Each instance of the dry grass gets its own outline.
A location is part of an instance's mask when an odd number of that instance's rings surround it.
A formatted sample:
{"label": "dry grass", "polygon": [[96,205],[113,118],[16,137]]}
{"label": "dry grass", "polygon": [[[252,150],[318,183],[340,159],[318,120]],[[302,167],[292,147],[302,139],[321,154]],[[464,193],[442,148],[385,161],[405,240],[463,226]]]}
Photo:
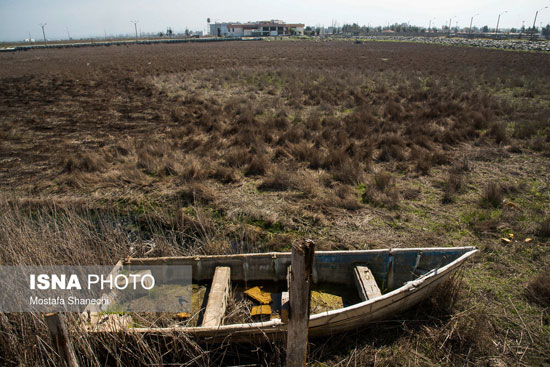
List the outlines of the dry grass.
{"label": "dry grass", "polygon": [[[0,56],[0,192],[0,259],[3,264],[46,263],[111,263],[131,253],[159,256],[287,250],[294,240],[305,237],[316,239],[320,249],[353,249],[420,246],[476,245],[481,250],[466,270],[462,296],[450,297],[453,307],[438,307],[436,298],[389,323],[347,336],[312,342],[311,365],[499,365],[543,365],[549,361],[547,307],[531,301],[520,284],[532,284],[535,273],[548,267],[547,229],[548,177],[546,160],[549,153],[548,55],[382,42],[357,45],[350,42],[225,42],[221,43],[59,50],[52,52],[32,51]],[[132,365],[181,363],[191,365],[282,364],[280,344],[237,347],[198,345],[180,335],[170,345],[154,338],[135,339],[130,337],[85,340],[73,329],[82,365]],[[0,362],[9,365],[56,365],[42,318],[34,316],[0,315]],[[500,240],[511,232],[517,237],[506,245]]]}

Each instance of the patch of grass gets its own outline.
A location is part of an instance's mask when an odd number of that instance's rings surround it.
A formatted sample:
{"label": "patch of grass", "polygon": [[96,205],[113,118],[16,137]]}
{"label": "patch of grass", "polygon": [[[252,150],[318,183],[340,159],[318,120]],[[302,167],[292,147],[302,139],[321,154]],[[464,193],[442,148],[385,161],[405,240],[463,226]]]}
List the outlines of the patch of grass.
{"label": "patch of grass", "polygon": [[267,221],[264,219],[252,219],[247,222],[250,224],[259,227],[271,233],[283,233],[284,231],[284,226],[281,222],[275,221],[276,222]]}

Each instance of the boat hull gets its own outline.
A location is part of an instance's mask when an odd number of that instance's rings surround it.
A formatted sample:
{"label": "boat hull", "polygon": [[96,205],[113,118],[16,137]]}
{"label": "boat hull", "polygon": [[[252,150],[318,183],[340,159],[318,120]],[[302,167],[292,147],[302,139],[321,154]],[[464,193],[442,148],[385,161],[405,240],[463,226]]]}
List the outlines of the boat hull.
{"label": "boat hull", "polygon": [[[415,272],[420,262],[418,254],[447,254],[451,260],[414,279],[405,281],[402,285],[374,299],[361,302],[339,309],[324,312],[310,316],[309,327],[309,338],[322,337],[363,328],[374,322],[391,319],[429,297],[436,289],[453,275],[478,249],[471,247],[457,248],[411,249],[379,250],[369,251],[375,260],[371,264],[378,274],[385,266],[387,273],[383,278],[388,286],[395,285],[395,278],[402,279],[412,268],[400,273],[391,267],[401,264],[398,256],[403,255],[402,259],[413,258],[416,253]],[[156,328],[130,328],[122,330],[111,330],[110,332],[117,332],[162,335],[184,333],[190,337],[209,342],[216,342],[262,340],[272,340],[285,336],[287,326],[279,318],[270,321],[242,324],[223,325],[216,327],[182,327]],[[129,263],[139,265],[165,263],[182,263],[194,265],[194,273],[200,280],[209,270],[209,264],[233,264],[239,268],[243,268],[242,259],[248,259],[247,268],[267,268],[267,259],[279,262],[283,270],[289,265],[290,253],[241,255],[150,259],[130,259]],[[370,253],[366,251],[356,251],[320,252],[316,253],[317,277],[323,279],[321,272],[325,260],[329,263],[335,259],[343,260],[342,256],[355,256],[356,261],[342,262],[342,268],[349,268],[352,264],[365,262],[363,255]],[[267,279],[278,278],[278,274],[284,272],[273,270],[275,265],[271,264],[272,273],[261,274],[263,278],[268,275]],[[391,260],[377,267],[376,262],[382,254]],[[340,278],[343,271],[333,273],[332,280]],[[109,332],[92,328],[90,332]],[[258,278],[256,271],[255,275],[249,274],[249,278]],[[246,272],[240,274],[246,279]],[[251,260],[252,255],[258,261]],[[347,277],[341,278],[347,281]]]}

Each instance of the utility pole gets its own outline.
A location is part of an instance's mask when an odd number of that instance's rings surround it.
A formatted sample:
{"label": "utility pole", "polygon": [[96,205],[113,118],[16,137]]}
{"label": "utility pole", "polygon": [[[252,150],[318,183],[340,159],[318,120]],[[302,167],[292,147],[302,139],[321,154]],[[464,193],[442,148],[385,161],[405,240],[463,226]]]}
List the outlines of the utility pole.
{"label": "utility pole", "polygon": [[449,29],[449,37],[451,33],[452,21],[453,19],[457,17],[455,16],[450,18],[448,27]]}
{"label": "utility pole", "polygon": [[45,34],[45,29],[44,29],[47,24],[48,23],[41,23],[40,25],[42,29],[43,35],[44,43],[47,44],[47,42]]}
{"label": "utility pole", "polygon": [[535,16],[531,33],[531,40],[535,39],[534,38],[534,34],[535,30],[536,21],[538,14],[538,12],[543,10],[544,9],[548,8],[548,6],[542,8],[538,10],[537,9]]}
{"label": "utility pole", "polygon": [[471,17],[471,19],[469,29],[469,34],[471,34],[472,30],[472,26],[473,18],[478,15],[480,14],[478,13],[474,15]]}
{"label": "utility pole", "polygon": [[129,21],[134,24],[135,28],[135,33],[136,43],[138,40],[138,36],[137,25],[138,21],[136,20],[132,20],[134,21]]}
{"label": "utility pole", "polygon": [[431,31],[431,24],[432,20],[436,21],[435,20],[437,19],[435,18],[432,19],[431,18],[429,22],[428,33],[432,32]]}
{"label": "utility pole", "polygon": [[496,29],[495,33],[498,39],[498,31],[500,19],[501,15],[506,13],[509,11],[505,11],[501,13],[498,15],[497,26],[496,24]]}

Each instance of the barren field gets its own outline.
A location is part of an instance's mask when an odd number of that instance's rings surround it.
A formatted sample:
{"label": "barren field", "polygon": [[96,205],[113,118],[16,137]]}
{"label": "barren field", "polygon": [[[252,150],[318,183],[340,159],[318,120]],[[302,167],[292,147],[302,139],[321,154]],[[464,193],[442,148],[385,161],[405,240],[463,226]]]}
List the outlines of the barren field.
{"label": "barren field", "polygon": [[[550,135],[550,54],[392,42],[352,42],[257,41],[198,44],[140,45],[0,53],[0,264],[111,264],[128,255],[156,256],[278,251],[290,250],[292,241],[306,237],[315,240],[318,250],[475,245],[480,251],[455,282],[430,301],[392,321],[352,334],[311,342],[310,365],[550,365]],[[129,365],[175,363],[198,365],[241,363],[280,364],[281,345],[208,347],[183,338],[168,349],[156,340],[82,340],[75,335],[81,365]],[[39,316],[0,315],[0,365],[56,365],[45,326]]]}

